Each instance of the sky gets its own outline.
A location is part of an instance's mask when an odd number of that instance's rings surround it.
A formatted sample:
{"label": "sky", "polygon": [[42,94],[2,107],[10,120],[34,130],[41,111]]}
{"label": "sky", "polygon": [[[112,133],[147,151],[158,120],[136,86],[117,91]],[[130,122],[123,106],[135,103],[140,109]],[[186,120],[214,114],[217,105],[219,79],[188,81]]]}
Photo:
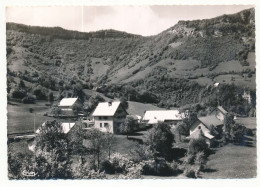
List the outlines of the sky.
{"label": "sky", "polygon": [[180,20],[185,20],[204,19],[211,18],[225,14],[231,14],[253,7],[253,5],[210,5],[206,6],[198,5],[189,6],[185,5],[170,5],[166,6],[83,6],[56,6],[34,7],[29,7],[21,6],[17,7],[13,6],[6,8],[6,22],[12,22],[35,26],[46,26],[50,27],[57,26],[70,30],[75,30],[85,32],[95,31],[105,29],[113,29],[130,33],[146,36],[158,34],[174,25]]}

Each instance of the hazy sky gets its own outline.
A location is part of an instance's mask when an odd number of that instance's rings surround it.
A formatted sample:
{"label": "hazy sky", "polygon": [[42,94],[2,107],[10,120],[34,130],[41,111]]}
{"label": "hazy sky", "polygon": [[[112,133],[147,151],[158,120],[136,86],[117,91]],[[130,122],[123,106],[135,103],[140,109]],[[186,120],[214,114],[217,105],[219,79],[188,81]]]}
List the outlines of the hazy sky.
{"label": "hazy sky", "polygon": [[60,7],[62,6],[36,7],[10,7],[6,8],[6,21],[36,26],[59,26],[66,29],[72,30],[85,31],[83,32],[95,31],[103,29],[113,29],[146,36],[157,34],[174,25],[180,20],[187,20],[211,18],[225,14],[231,14],[253,7],[252,5],[229,5],[223,6],[219,5],[203,6],[194,6],[175,5],[171,6],[92,6],[86,7],[74,6]]}

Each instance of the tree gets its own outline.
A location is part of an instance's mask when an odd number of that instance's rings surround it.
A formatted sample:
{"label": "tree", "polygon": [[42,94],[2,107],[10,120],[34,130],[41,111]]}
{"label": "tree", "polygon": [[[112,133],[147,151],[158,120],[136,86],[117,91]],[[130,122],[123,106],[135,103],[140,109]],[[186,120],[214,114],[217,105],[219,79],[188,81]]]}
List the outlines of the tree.
{"label": "tree", "polygon": [[108,126],[109,127],[105,127],[107,128],[107,132],[105,134],[105,143],[108,150],[108,155],[110,160],[111,153],[111,150],[114,143],[114,134],[112,133],[110,133],[110,127]]}
{"label": "tree", "polygon": [[128,106],[127,98],[123,96],[123,97],[120,98],[120,102],[122,106],[125,110],[129,107]]}
{"label": "tree", "polygon": [[77,96],[80,100],[84,101],[84,95],[83,88],[81,84],[77,83],[78,84],[75,84],[73,88],[74,96]]}
{"label": "tree", "polygon": [[38,178],[57,178],[61,179],[62,178],[66,179],[72,177],[70,157],[71,155],[68,148],[68,140],[65,133],[64,135],[60,122],[55,121],[47,121],[40,127],[39,132],[35,138],[35,148],[34,152],[35,156],[35,160],[34,162],[36,166],[34,167],[39,171],[37,172],[43,174]]}
{"label": "tree", "polygon": [[235,122],[234,121],[234,115],[233,115],[229,113],[225,116],[224,121],[224,125],[225,131],[228,137],[229,139],[230,137],[230,132],[232,127]]}
{"label": "tree", "polygon": [[49,98],[49,102],[53,102],[54,101],[54,97],[53,92],[50,92],[49,95],[48,100]]}
{"label": "tree", "polygon": [[140,144],[138,142],[134,148],[130,150],[130,155],[133,161],[138,162],[140,162],[148,160],[153,159],[153,154],[150,148],[150,146],[144,144]]}
{"label": "tree", "polygon": [[192,139],[189,144],[189,147],[188,152],[193,155],[194,155],[199,152],[206,151],[208,148],[208,146],[205,140],[206,139],[200,138],[198,139]]}
{"label": "tree", "polygon": [[55,115],[53,116],[58,116],[62,113],[61,109],[57,106],[53,106],[51,110],[51,114]]}
{"label": "tree", "polygon": [[126,133],[127,135],[127,139],[130,132],[131,133],[132,133],[134,129],[135,122],[133,117],[131,116],[127,116],[124,122],[120,127],[120,131],[123,133]]}
{"label": "tree", "polygon": [[102,155],[103,153],[104,155],[104,151],[106,144],[106,140],[104,134],[104,133],[97,129],[92,129],[88,131],[87,130],[86,137],[88,143],[87,146],[87,150],[88,148],[93,157],[93,161],[95,169],[99,170],[100,164],[100,159]]}
{"label": "tree", "polygon": [[195,107],[191,107],[187,110],[188,109],[183,109],[179,111],[183,114],[184,114],[184,116],[182,122],[179,123],[177,129],[178,130],[180,135],[188,136],[190,132],[189,133],[191,125],[197,120],[197,113]]}
{"label": "tree", "polygon": [[170,159],[172,147],[172,145],[174,142],[174,136],[170,129],[170,125],[169,125],[166,123],[159,123],[155,125],[154,126],[154,127],[148,131],[146,142],[150,147],[154,155],[154,158],[162,157],[166,159]]}
{"label": "tree", "polygon": [[20,80],[18,87],[21,89],[24,89],[25,88],[25,84],[23,80]]}
{"label": "tree", "polygon": [[78,103],[75,103],[72,108],[74,114],[77,115],[81,110],[82,112],[82,104]]}

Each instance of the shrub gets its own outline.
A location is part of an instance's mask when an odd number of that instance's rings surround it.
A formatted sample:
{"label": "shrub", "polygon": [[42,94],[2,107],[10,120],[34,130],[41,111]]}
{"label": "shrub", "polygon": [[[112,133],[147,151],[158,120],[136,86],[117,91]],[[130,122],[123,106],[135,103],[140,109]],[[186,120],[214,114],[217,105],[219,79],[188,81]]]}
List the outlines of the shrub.
{"label": "shrub", "polygon": [[198,170],[200,171],[205,169],[206,165],[207,159],[204,152],[198,152],[195,157],[194,164],[198,166]]}
{"label": "shrub", "polygon": [[18,89],[13,89],[9,92],[11,92],[11,97],[14,98],[21,99],[25,97],[26,95],[27,94],[23,91]]}
{"label": "shrub", "polygon": [[193,166],[185,168],[184,173],[185,176],[191,178],[197,178],[198,174],[198,172],[199,172],[197,168]]}
{"label": "shrub", "polygon": [[194,155],[190,154],[186,154],[184,158],[183,159],[183,163],[184,165],[193,164],[194,162],[194,158],[195,160]]}
{"label": "shrub", "polygon": [[177,163],[175,162],[168,162],[164,160],[166,159],[161,159],[156,161],[155,160],[151,160],[145,161],[142,170],[142,174],[147,175],[167,176],[176,175],[179,171],[179,167]]}
{"label": "shrub", "polygon": [[27,96],[22,99],[22,103],[27,104],[34,104],[35,103],[35,99],[36,98]]}
{"label": "shrub", "polygon": [[194,155],[199,152],[206,151],[208,150],[208,146],[205,140],[206,139],[200,138],[198,139],[194,139],[190,141],[189,145],[189,149],[188,151],[189,153]]}
{"label": "shrub", "polygon": [[115,172],[115,168],[112,163],[108,160],[106,160],[102,162],[101,165],[101,171],[104,171],[109,174],[114,174]]}
{"label": "shrub", "polygon": [[119,153],[115,153],[111,155],[110,159],[104,162],[102,166],[103,166],[103,169],[108,173],[114,174],[117,173],[121,173],[126,172],[126,168],[130,165],[132,164],[130,160],[124,155],[122,155]]}
{"label": "shrub", "polygon": [[253,132],[252,129],[247,128],[244,130],[244,134],[248,136],[253,136]]}

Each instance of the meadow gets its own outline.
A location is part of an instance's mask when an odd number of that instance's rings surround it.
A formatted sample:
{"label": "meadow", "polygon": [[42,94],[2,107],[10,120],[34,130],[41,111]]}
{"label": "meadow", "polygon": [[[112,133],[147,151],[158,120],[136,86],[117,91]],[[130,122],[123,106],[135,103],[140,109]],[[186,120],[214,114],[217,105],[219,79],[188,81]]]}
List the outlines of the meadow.
{"label": "meadow", "polygon": [[[50,103],[42,101],[39,101],[35,103],[37,104],[26,104],[15,102],[9,102],[7,106],[7,112],[8,110],[7,117],[7,130],[8,134],[19,133],[33,132],[34,130],[34,119],[35,121],[35,129],[36,129],[44,122],[48,120],[52,120],[55,118],[44,116],[44,113],[48,112],[50,109],[50,107],[45,105]],[[34,111],[30,112],[30,107]]]}

